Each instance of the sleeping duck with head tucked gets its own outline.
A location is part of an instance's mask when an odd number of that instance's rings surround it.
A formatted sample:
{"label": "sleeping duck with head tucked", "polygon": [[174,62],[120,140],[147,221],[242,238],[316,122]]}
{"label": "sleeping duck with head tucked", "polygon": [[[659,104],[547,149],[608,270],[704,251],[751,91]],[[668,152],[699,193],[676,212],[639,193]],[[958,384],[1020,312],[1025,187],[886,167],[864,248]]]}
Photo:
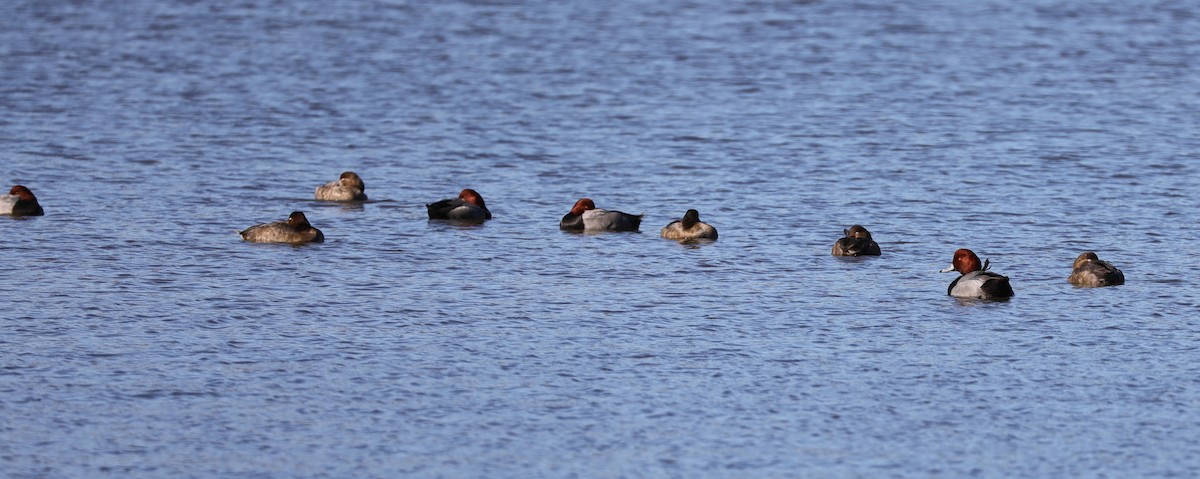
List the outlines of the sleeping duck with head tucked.
{"label": "sleeping duck with head tucked", "polygon": [[482,196],[476,191],[472,189],[463,189],[456,198],[445,199],[426,205],[429,219],[434,220],[447,220],[467,222],[481,222],[493,218]]}
{"label": "sleeping duck with head tucked", "polygon": [[832,248],[832,256],[878,256],[882,254],[879,245],[873,240],[870,232],[860,225],[853,225],[852,227],[844,230],[844,237],[837,240]]}
{"label": "sleeping duck with head tucked", "polygon": [[25,216],[40,216],[44,215],[44,211],[31,191],[26,186],[20,185],[15,185],[10,190],[8,195],[0,195],[0,215]]}
{"label": "sleeping duck with head tucked", "polygon": [[310,224],[303,212],[293,211],[286,220],[252,226],[239,233],[245,241],[261,243],[286,243],[295,244],[323,242],[324,238],[323,233]]}
{"label": "sleeping duck with head tucked", "polygon": [[341,174],[338,180],[333,181],[317,187],[315,191],[315,199],[323,201],[367,201],[367,196],[365,193],[365,185],[362,179],[355,173],[351,171],[346,171]]}
{"label": "sleeping duck with head tucked", "polygon": [[638,231],[641,222],[644,215],[635,215],[617,211],[598,209],[590,198],[582,198],[576,202],[568,214],[564,216],[560,222],[560,230],[593,232],[600,231]]}
{"label": "sleeping duck with head tucked", "polygon": [[1068,278],[1068,282],[1077,286],[1088,287],[1099,287],[1120,285],[1124,283],[1123,272],[1108,262],[1099,259],[1096,253],[1089,251],[1081,254],[1074,260],[1072,273]]}
{"label": "sleeping duck with head tucked", "polygon": [[706,223],[700,221],[699,212],[694,209],[687,210],[682,218],[671,222],[661,229],[660,236],[663,238],[680,241],[688,241],[705,239],[710,240],[715,240],[719,237],[716,228]]}

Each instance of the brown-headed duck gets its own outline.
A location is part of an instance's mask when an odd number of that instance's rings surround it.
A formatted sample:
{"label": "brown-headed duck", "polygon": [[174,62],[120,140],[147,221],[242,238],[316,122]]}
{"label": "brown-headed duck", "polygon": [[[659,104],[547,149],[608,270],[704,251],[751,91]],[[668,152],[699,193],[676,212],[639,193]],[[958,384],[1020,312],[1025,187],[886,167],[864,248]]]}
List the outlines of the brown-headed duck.
{"label": "brown-headed duck", "polygon": [[427,205],[429,220],[451,220],[469,222],[481,222],[492,218],[492,215],[488,209],[482,196],[473,189],[463,189],[457,198],[444,199]]}
{"label": "brown-headed duck", "polygon": [[703,239],[716,240],[718,237],[718,233],[715,227],[700,221],[698,210],[693,209],[689,209],[681,219],[673,221],[661,229],[660,236],[667,239],[683,241]]}
{"label": "brown-headed duck", "polygon": [[1089,251],[1081,254],[1074,261],[1072,274],[1068,278],[1068,282],[1077,286],[1096,287],[1120,285],[1124,283],[1124,277],[1122,271],[1115,267],[1111,263],[1099,259],[1096,253]]}
{"label": "brown-headed duck", "polygon": [[333,181],[317,187],[315,191],[315,199],[325,201],[364,201],[368,199],[365,193],[365,185],[361,178],[355,173],[350,171],[346,171],[341,174],[338,180]]}
{"label": "brown-headed duck", "polygon": [[617,211],[612,211],[597,209],[593,201],[588,198],[583,198],[577,201],[569,213],[563,217],[560,223],[560,229],[574,231],[638,231],[641,222],[644,215],[634,215]]}
{"label": "brown-headed duck", "polygon": [[981,265],[980,260],[974,252],[968,249],[958,249],[954,254],[950,267],[940,271],[943,272],[957,271],[962,274],[948,286],[948,295],[960,298],[993,299],[1004,299],[1012,297],[1014,293],[1010,285],[1008,277],[987,271],[989,264],[986,262]]}
{"label": "brown-headed duck", "polygon": [[26,186],[20,185],[15,185],[11,189],[8,195],[0,196],[0,214],[16,216],[40,216],[44,215],[44,211],[33,194]]}
{"label": "brown-headed duck", "polygon": [[243,239],[250,242],[267,243],[318,243],[324,241],[323,233],[311,225],[304,214],[299,211],[293,211],[286,221],[282,221],[256,225],[239,232]]}
{"label": "brown-headed duck", "polygon": [[832,248],[832,256],[878,256],[882,254],[879,245],[873,240],[869,231],[860,225],[854,225],[850,228],[844,230],[844,237],[836,241]]}

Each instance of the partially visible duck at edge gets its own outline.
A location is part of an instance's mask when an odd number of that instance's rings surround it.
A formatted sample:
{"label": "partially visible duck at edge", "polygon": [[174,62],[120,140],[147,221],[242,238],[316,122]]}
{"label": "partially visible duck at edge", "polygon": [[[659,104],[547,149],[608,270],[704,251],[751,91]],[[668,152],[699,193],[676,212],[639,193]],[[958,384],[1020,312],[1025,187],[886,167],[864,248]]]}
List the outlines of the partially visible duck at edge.
{"label": "partially visible duck at edge", "polygon": [[585,197],[576,202],[570,212],[564,216],[560,222],[560,229],[574,231],[638,231],[641,222],[644,215],[634,215],[617,211],[610,211],[596,208],[593,200]]}
{"label": "partially visible duck at edge", "polygon": [[333,181],[317,187],[315,191],[315,199],[323,201],[364,201],[368,199],[365,193],[365,185],[361,178],[355,173],[351,171],[346,171],[341,174],[338,180]]}
{"label": "partially visible duck at edge", "polygon": [[958,249],[954,254],[951,266],[940,271],[944,272],[958,271],[961,275],[948,286],[948,295],[960,298],[991,299],[1006,299],[1012,297],[1014,294],[1009,282],[1009,278],[987,270],[990,265],[986,262],[981,265],[978,255],[968,249]]}
{"label": "partially visible duck at edge", "polygon": [[481,222],[492,218],[492,215],[488,209],[481,195],[473,189],[463,189],[456,198],[444,199],[427,205],[429,220],[450,220],[474,222]]}
{"label": "partially visible duck at edge", "polygon": [[1114,286],[1124,284],[1124,277],[1122,271],[1115,267],[1111,263],[1099,259],[1096,253],[1089,251],[1081,254],[1074,261],[1072,274],[1068,278],[1068,282],[1077,286],[1092,287]]}
{"label": "partially visible duck at edge", "polygon": [[714,240],[718,239],[718,233],[715,227],[700,221],[698,210],[692,209],[688,209],[681,219],[673,221],[661,229],[660,236],[667,239],[682,241],[697,240],[703,239]]}
{"label": "partially visible duck at edge", "polygon": [[318,243],[324,241],[323,233],[310,224],[303,212],[295,211],[289,215],[288,220],[256,225],[239,232],[243,239],[250,242],[267,243],[289,243],[293,244],[306,243]]}
{"label": "partially visible duck at edge", "polygon": [[7,195],[0,196],[0,214],[4,215],[21,216],[40,216],[44,215],[44,211],[33,194],[26,186],[20,185],[14,185]]}
{"label": "partially visible duck at edge", "polygon": [[832,256],[878,256],[882,254],[879,245],[873,240],[869,231],[860,225],[854,225],[850,228],[844,230],[844,237],[837,240],[832,248]]}

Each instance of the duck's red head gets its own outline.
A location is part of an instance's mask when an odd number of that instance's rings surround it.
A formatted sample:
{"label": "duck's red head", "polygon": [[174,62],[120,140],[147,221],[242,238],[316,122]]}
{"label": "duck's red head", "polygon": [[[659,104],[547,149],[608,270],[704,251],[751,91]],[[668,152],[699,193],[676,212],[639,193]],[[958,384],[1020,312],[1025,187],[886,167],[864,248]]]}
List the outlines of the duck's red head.
{"label": "duck's red head", "polygon": [[486,206],[483,198],[478,192],[472,189],[463,189],[460,193],[458,197],[467,202],[486,209]]}
{"label": "duck's red head", "polygon": [[36,201],[36,198],[30,190],[26,187],[22,185],[14,185],[8,194],[17,196],[23,200],[31,200]]}
{"label": "duck's red head", "polygon": [[570,214],[575,215],[581,215],[586,211],[596,209],[594,202],[588,198],[582,198],[576,202],[570,212]]}
{"label": "duck's red head", "polygon": [[953,270],[957,271],[963,274],[982,270],[982,265],[978,256],[972,251],[968,249],[958,249],[954,254],[951,265]]}

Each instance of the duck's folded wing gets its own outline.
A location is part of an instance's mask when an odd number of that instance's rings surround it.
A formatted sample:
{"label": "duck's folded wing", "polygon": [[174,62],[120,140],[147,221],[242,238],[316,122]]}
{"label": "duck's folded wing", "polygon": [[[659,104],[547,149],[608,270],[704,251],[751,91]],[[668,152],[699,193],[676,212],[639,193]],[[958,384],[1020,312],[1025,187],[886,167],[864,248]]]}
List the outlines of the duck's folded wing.
{"label": "duck's folded wing", "polygon": [[448,219],[449,212],[464,204],[463,200],[455,198],[456,199],[445,199],[427,205],[428,214],[430,219]]}

